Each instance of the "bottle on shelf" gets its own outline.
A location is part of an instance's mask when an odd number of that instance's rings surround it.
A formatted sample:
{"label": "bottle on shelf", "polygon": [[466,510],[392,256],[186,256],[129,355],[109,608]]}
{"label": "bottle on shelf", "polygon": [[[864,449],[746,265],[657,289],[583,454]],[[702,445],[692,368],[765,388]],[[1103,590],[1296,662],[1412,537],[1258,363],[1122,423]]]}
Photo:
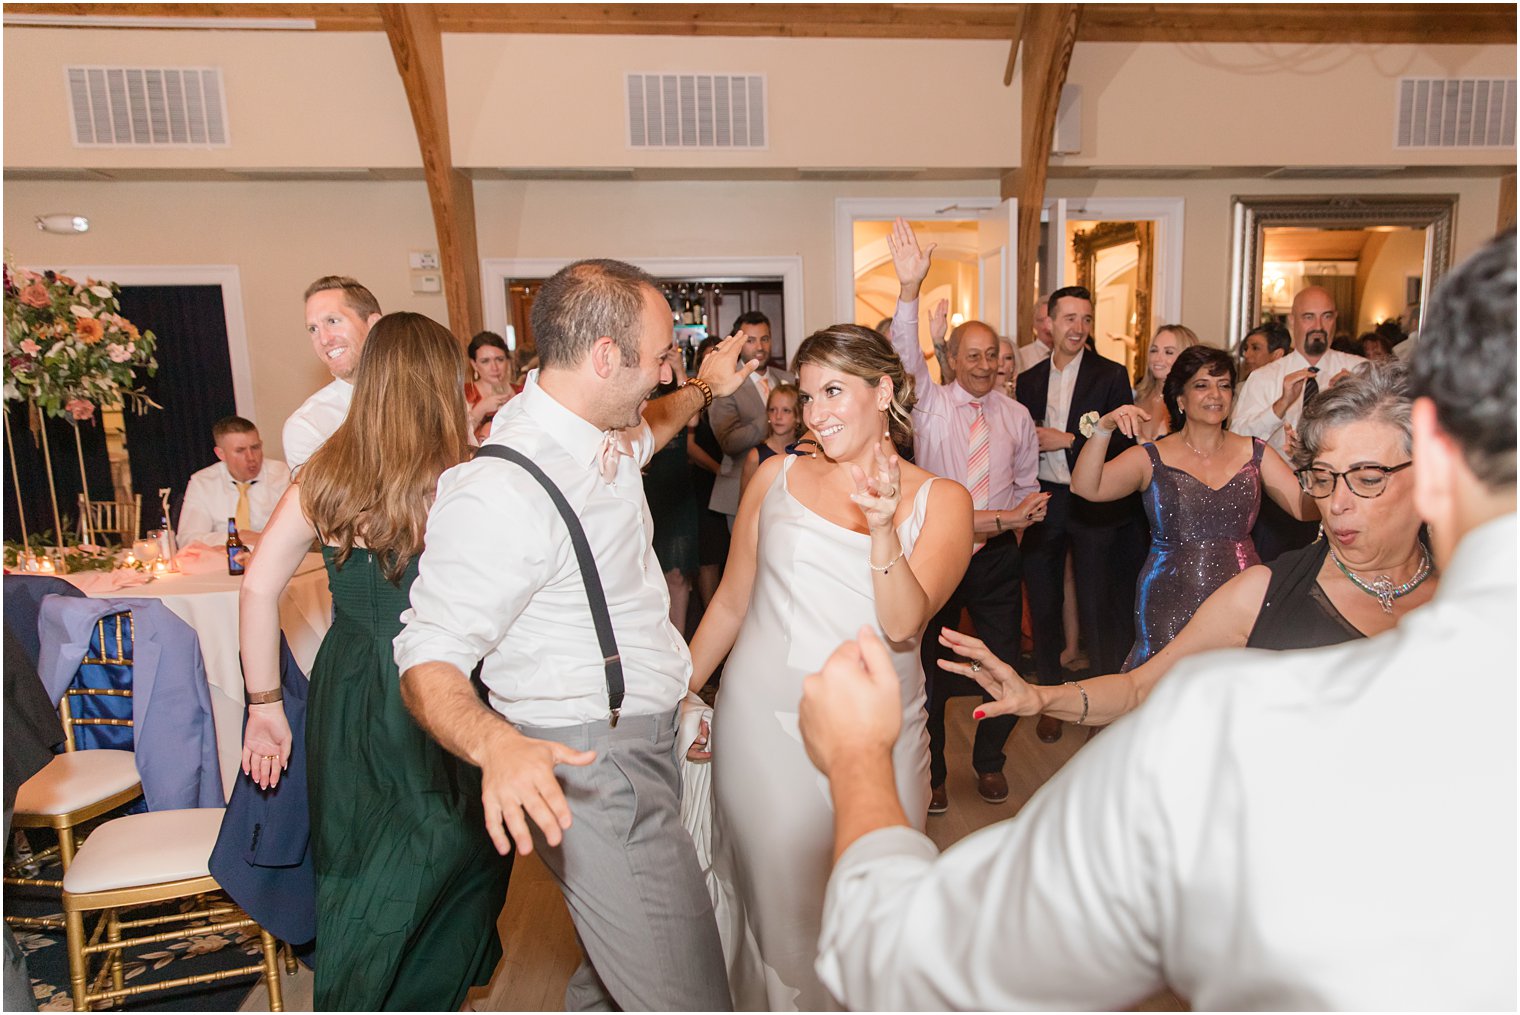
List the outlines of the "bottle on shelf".
{"label": "bottle on shelf", "polygon": [[240,538],[235,518],[229,518],[227,528],[228,535],[226,543],[227,562],[229,575],[240,576],[245,573],[244,563],[239,559],[241,554],[248,549],[246,545]]}

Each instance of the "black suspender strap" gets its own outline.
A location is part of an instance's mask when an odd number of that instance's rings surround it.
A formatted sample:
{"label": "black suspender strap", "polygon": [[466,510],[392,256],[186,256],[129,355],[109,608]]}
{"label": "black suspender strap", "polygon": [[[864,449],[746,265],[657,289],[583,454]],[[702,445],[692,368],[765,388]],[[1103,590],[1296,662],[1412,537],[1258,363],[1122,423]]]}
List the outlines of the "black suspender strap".
{"label": "black suspender strap", "polygon": [[477,449],[476,458],[491,457],[515,463],[527,471],[544,489],[565,521],[579,565],[604,663],[610,713],[610,725],[616,727],[625,694],[623,671],[604,590],[589,542],[580,521],[561,491],[537,465],[517,450],[500,445],[487,445]]}

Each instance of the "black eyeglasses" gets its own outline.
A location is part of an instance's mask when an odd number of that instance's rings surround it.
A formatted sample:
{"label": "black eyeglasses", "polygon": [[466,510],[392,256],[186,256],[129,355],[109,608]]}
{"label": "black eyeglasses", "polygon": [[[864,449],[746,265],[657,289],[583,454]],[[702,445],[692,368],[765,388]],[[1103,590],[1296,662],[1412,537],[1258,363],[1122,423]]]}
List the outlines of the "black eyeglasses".
{"label": "black eyeglasses", "polygon": [[1316,499],[1323,499],[1332,495],[1337,479],[1343,478],[1347,487],[1354,495],[1364,498],[1376,498],[1386,490],[1389,476],[1411,466],[1413,461],[1394,466],[1364,465],[1340,473],[1320,467],[1311,467],[1297,470],[1296,474],[1304,492]]}

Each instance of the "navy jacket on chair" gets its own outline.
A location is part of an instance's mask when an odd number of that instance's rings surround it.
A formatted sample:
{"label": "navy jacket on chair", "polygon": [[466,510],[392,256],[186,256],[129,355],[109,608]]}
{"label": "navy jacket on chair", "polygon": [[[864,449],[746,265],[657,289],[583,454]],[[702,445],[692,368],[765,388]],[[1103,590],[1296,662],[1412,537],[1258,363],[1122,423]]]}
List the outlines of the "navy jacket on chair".
{"label": "navy jacket on chair", "polygon": [[233,900],[275,937],[298,946],[315,938],[315,881],[310,839],[305,744],[305,709],[309,684],[281,636],[281,684],[284,694],[283,705],[293,738],[290,758],[277,786],[262,791],[247,774],[239,772],[210,863],[210,873]]}
{"label": "navy jacket on chair", "polygon": [[193,629],[158,600],[48,597],[42,603],[39,624],[42,646],[38,669],[50,699],[60,700],[86,655],[98,619],[113,613],[132,611],[134,635],[133,691],[132,703],[134,751],[148,809],[155,810],[221,806],[225,804],[209,688],[197,637]]}

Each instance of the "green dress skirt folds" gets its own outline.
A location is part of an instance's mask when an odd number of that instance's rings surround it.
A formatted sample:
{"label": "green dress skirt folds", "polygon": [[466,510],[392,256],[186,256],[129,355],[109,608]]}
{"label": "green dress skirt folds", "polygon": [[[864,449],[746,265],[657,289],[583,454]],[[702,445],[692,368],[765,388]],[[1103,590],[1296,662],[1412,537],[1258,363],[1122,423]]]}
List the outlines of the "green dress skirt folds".
{"label": "green dress skirt folds", "polygon": [[317,963],[314,1000],[317,1010],[395,1010],[458,1011],[470,987],[487,983],[502,953],[496,923],[504,903],[512,859],[496,853],[484,829],[479,770],[447,753],[415,723],[402,701],[392,646],[418,565],[411,560],[399,587],[386,580],[373,556],[357,547],[342,566],[335,565],[333,549],[323,548],[336,616],[312,667],[306,734],[312,837],[317,885]]}

